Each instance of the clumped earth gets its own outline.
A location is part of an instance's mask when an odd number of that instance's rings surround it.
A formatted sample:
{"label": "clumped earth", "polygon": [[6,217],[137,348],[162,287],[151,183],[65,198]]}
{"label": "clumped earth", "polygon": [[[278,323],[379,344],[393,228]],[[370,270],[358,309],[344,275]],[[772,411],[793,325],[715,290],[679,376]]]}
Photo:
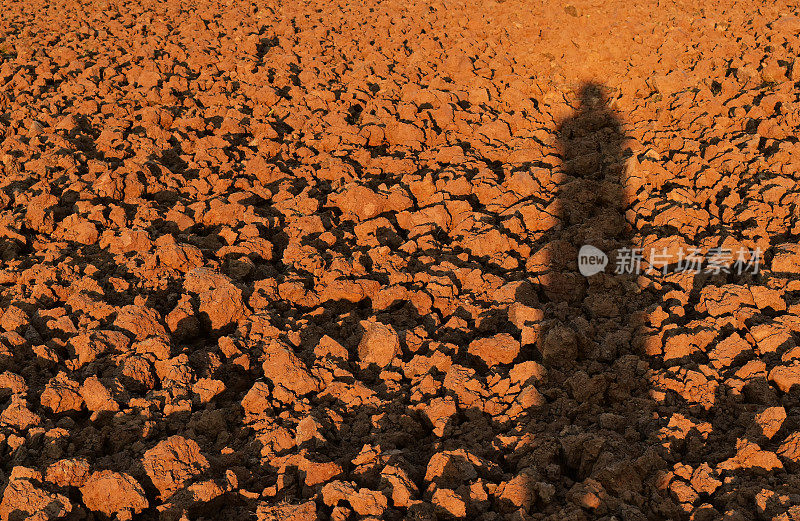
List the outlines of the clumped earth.
{"label": "clumped earth", "polygon": [[[800,97],[793,68],[800,49],[799,9],[787,3],[584,0],[565,2],[480,1],[276,2],[7,0],[0,16],[0,520],[206,519],[331,520],[791,520],[800,518],[800,141]],[[613,274],[614,256],[605,272],[585,279],[577,271],[577,250],[587,242],[607,252],[633,247],[664,252],[761,249],[759,273],[706,273],[653,269],[638,276]]]}

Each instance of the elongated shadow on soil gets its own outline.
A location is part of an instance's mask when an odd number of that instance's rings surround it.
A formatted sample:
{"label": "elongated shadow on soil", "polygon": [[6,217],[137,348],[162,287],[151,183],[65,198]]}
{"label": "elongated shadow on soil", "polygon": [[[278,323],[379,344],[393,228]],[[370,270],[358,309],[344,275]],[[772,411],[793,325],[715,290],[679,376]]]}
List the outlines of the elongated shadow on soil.
{"label": "elongated shadow on soil", "polygon": [[[688,315],[702,303],[701,292],[709,286],[761,284],[743,275],[704,273],[686,277],[688,290],[675,281],[632,260],[639,245],[625,215],[637,203],[626,196],[624,163],[631,152],[625,148],[624,123],[609,105],[603,85],[591,83],[581,86],[577,111],[558,126],[564,178],[558,195],[560,227],[543,239],[551,252],[548,271],[538,276],[544,292],[544,321],[537,347],[548,377],[538,388],[547,400],[526,427],[535,440],[531,467],[564,487],[557,487],[545,519],[704,519],[747,518],[748,505],[768,482],[787,483],[793,470],[792,461],[787,473],[775,456],[757,459],[758,448],[778,449],[754,419],[754,412],[793,403],[791,398],[781,400],[765,378],[752,378],[738,390],[728,384],[736,369],[722,369],[721,384],[712,391],[709,403],[701,404],[688,393],[666,388],[652,377],[667,368],[698,372],[713,360],[714,353],[698,351],[677,359],[661,350],[670,337],[669,330],[699,334],[689,326],[694,316],[671,316],[661,326],[665,336],[654,336],[649,314],[669,306],[671,289],[683,289],[689,294]],[[609,266],[595,275],[582,276],[579,269],[579,249],[589,244],[609,255]],[[704,434],[692,428],[680,437],[669,434],[683,417],[704,424]],[[778,512],[789,507],[772,498],[761,510]],[[717,330],[714,346],[733,332],[733,326]],[[682,469],[693,469],[691,480],[682,481],[674,477]],[[747,348],[741,355],[739,363],[756,356]],[[677,273],[682,267],[669,264],[667,273]],[[753,325],[766,319],[756,314]],[[651,252],[642,251],[645,262]]]}
{"label": "elongated shadow on soil", "polygon": [[[627,204],[624,188],[624,125],[608,102],[606,87],[593,82],[581,86],[575,112],[557,128],[564,178],[558,194],[559,222],[546,240],[550,253],[548,271],[540,274],[544,317],[537,348],[548,377],[538,387],[546,402],[532,415],[526,429],[531,435],[530,468],[557,486],[546,510],[549,519],[614,519],[679,519],[681,513],[656,485],[658,471],[666,467],[655,434],[659,427],[647,377],[649,366],[643,354],[641,333],[648,308],[657,302],[655,296],[639,289],[635,273],[614,273],[623,261],[622,252],[631,250],[632,229],[625,219]],[[599,273],[583,276],[579,267],[579,249],[588,244],[609,255],[608,265]]]}

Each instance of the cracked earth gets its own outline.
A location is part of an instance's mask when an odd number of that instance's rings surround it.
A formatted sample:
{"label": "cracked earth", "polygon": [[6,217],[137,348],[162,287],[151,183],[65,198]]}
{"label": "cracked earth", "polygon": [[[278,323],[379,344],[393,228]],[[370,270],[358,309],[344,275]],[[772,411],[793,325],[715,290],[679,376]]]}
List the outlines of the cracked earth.
{"label": "cracked earth", "polygon": [[[234,1],[7,0],[0,19],[0,520],[473,520],[490,521],[797,520],[800,515],[800,97],[793,69],[800,46],[798,7],[787,2],[575,1]],[[682,252],[759,251],[757,269],[690,271],[643,261],[641,273],[614,273],[615,255],[604,272],[584,278],[578,271],[578,249],[588,243],[608,253],[625,249],[656,250],[675,260]]]}

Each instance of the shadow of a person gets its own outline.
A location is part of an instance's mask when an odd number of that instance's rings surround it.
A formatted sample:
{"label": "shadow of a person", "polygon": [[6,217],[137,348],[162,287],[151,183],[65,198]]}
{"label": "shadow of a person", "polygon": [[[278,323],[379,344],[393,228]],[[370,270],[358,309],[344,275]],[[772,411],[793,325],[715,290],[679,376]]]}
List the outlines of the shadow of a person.
{"label": "shadow of a person", "polygon": [[[612,516],[626,520],[679,519],[680,513],[658,486],[658,471],[666,465],[654,436],[657,426],[647,376],[649,366],[643,354],[639,332],[652,298],[637,286],[638,262],[630,263],[632,229],[625,219],[627,204],[624,187],[625,139],[623,124],[609,103],[605,86],[591,82],[580,87],[576,112],[560,123],[557,130],[562,161],[562,181],[558,197],[560,221],[548,238],[549,270],[542,278],[544,322],[537,345],[548,374],[540,389],[547,402],[527,426],[541,439],[535,461],[551,483],[561,483],[545,511],[553,519],[582,519]],[[579,252],[585,244],[611,255],[605,268],[594,274],[580,268]]]}

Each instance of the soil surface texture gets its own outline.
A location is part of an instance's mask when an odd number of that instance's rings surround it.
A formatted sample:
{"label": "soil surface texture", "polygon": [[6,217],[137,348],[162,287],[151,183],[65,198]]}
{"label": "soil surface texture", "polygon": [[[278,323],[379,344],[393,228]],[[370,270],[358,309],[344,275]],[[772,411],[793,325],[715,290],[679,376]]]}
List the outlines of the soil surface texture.
{"label": "soil surface texture", "polygon": [[[0,521],[229,520],[729,521],[800,521],[800,87],[793,69],[800,49],[799,6],[784,1],[582,0],[231,1],[4,0],[0,13]],[[584,275],[589,257],[606,266],[599,273]]]}

